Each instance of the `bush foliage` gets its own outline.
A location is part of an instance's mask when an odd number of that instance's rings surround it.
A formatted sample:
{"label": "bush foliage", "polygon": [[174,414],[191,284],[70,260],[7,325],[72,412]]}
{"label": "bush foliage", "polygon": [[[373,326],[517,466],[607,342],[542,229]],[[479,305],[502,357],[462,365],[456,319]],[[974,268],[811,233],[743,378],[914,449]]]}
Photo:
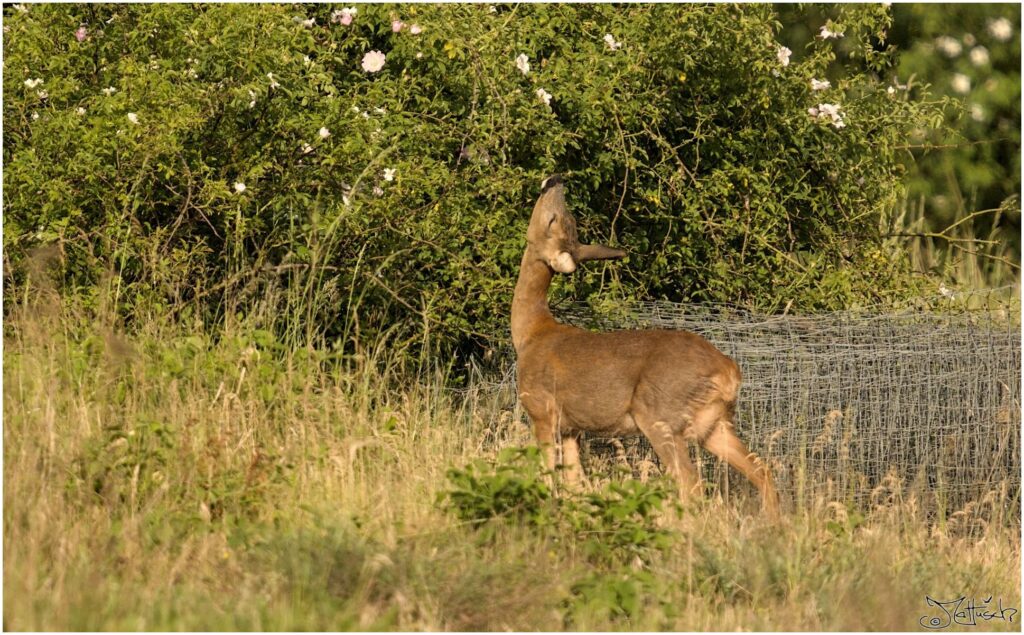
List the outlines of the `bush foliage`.
{"label": "bush foliage", "polygon": [[[325,5],[35,5],[5,8],[4,243],[16,286],[28,270],[21,262],[42,244],[60,247],[62,285],[117,310],[127,321],[146,315],[275,329],[296,344],[325,336],[354,344],[383,338],[477,349],[503,342],[528,214],[543,176],[567,173],[570,199],[584,238],[623,246],[631,254],[624,264],[596,268],[560,283],[559,293],[585,295],[601,288],[615,300],[638,297],[741,303],[763,309],[821,309],[894,299],[907,288],[902,254],[884,246],[882,221],[900,195],[907,130],[940,124],[937,107],[887,90],[893,54],[878,43],[892,18],[884,6],[840,6],[823,25],[850,47],[849,72],[819,91],[811,87],[835,63],[834,38],[814,38],[785,65],[775,8],[763,5],[475,5],[359,5],[354,16]],[[364,70],[372,50],[387,56],[380,71]],[[835,119],[822,104],[839,106]]]}
{"label": "bush foliage", "polygon": [[1021,117],[1020,50],[1020,5],[1004,4],[952,5],[941,11],[930,11],[926,6],[909,4],[896,7],[893,39],[904,45],[897,70],[904,81],[929,82],[932,93],[950,96],[959,107],[947,110],[947,125],[928,134],[923,130],[912,136],[917,162],[908,184],[910,196],[923,198],[938,230],[954,222],[957,210],[993,210],[1002,206],[1007,212],[1006,217],[978,219],[984,229],[1003,223],[999,238],[1013,245],[1019,255],[1020,241],[1020,121]]}

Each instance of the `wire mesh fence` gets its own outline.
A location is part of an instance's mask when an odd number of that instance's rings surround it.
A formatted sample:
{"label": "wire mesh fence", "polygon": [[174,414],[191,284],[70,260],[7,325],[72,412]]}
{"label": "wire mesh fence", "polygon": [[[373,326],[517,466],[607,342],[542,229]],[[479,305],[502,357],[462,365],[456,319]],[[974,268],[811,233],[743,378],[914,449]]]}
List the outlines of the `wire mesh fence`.
{"label": "wire mesh fence", "polygon": [[[555,310],[561,321],[589,328],[651,328],[686,329],[701,334],[738,362],[744,375],[736,422],[741,437],[770,464],[781,493],[791,498],[816,495],[863,506],[910,494],[931,511],[954,511],[988,496],[1019,510],[1020,492],[1021,357],[1019,312],[1001,308],[877,314],[853,311],[806,316],[764,316],[725,306],[700,306],[658,302],[637,304],[601,315],[581,304]],[[626,451],[634,468],[657,460],[642,438],[621,443],[591,438],[586,444],[593,458]],[[705,480],[727,495],[730,488],[750,489],[706,454],[696,454]],[[514,400],[514,374],[510,371],[492,388],[506,387]]]}

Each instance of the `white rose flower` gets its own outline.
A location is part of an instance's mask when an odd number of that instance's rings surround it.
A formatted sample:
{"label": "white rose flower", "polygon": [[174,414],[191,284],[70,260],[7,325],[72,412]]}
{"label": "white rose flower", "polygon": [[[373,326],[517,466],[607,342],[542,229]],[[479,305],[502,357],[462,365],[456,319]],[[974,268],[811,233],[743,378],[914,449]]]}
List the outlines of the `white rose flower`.
{"label": "white rose flower", "polygon": [[542,88],[537,88],[536,94],[543,102],[546,106],[550,107],[550,103],[552,98],[552,95]]}
{"label": "white rose flower", "polygon": [[951,85],[954,91],[961,94],[967,94],[971,89],[971,81],[969,77],[960,73],[955,73],[951,80]]}
{"label": "white rose flower", "polygon": [[245,184],[241,182],[235,182],[233,187],[236,192],[236,193],[240,194],[246,191],[246,189],[247,189]]}
{"label": "white rose flower", "polygon": [[365,54],[362,60],[361,65],[364,71],[372,73],[378,72],[384,67],[386,60],[386,55],[378,50],[371,50]]}
{"label": "white rose flower", "polygon": [[950,58],[956,58],[962,51],[962,45],[958,40],[949,36],[941,36],[935,39],[935,47],[945,55]]}
{"label": "white rose flower", "polygon": [[1013,36],[1013,25],[1007,18],[1002,17],[995,20],[989,20],[987,24],[987,28],[990,34],[997,40],[1001,42],[1006,42]]}
{"label": "white rose flower", "polygon": [[811,89],[814,91],[818,91],[827,89],[831,87],[830,80],[818,80],[813,78],[810,80],[811,84]]}
{"label": "white rose flower", "polygon": [[831,123],[835,128],[840,129],[847,125],[841,112],[841,107],[836,104],[825,103],[821,103],[816,107],[808,108],[808,114],[813,118],[821,122]]}
{"label": "white rose flower", "polygon": [[777,50],[777,58],[779,62],[783,67],[787,67],[789,65],[792,52],[788,47],[783,46],[779,46]]}
{"label": "white rose flower", "polygon": [[819,104],[818,109],[821,116],[835,117],[838,113],[839,109],[838,105],[826,103],[822,103],[824,104]]}
{"label": "white rose flower", "polygon": [[524,76],[528,74],[530,70],[530,65],[528,57],[525,53],[522,53],[516,57],[515,62],[516,67],[521,71]]}
{"label": "white rose flower", "polygon": [[127,115],[128,120],[133,124],[138,125],[139,123],[139,119],[136,113],[130,112]]}
{"label": "white rose flower", "polygon": [[988,50],[983,46],[977,46],[972,49],[969,56],[973,65],[981,67],[980,66],[988,65],[990,58]]}
{"label": "white rose flower", "polygon": [[821,39],[836,39],[840,38],[844,36],[844,32],[834,32],[827,25],[821,27],[818,37]]}
{"label": "white rose flower", "polygon": [[383,179],[388,182],[391,182],[395,179],[396,169],[386,168],[383,172]]}

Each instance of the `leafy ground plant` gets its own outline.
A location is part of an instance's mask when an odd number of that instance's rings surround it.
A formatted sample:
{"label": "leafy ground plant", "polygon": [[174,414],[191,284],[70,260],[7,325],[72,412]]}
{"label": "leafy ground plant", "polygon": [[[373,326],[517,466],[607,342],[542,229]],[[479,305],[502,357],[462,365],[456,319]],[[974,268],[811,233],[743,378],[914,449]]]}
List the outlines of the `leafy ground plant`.
{"label": "leafy ground plant", "polygon": [[502,449],[495,461],[489,462],[479,460],[461,469],[452,467],[447,474],[451,488],[443,492],[439,500],[461,520],[473,523],[480,523],[493,519],[509,518],[535,526],[547,525],[552,521],[554,508],[549,474],[545,474],[541,466],[542,457],[538,447]]}
{"label": "leafy ground plant", "polygon": [[463,468],[451,468],[447,474],[450,486],[438,499],[442,507],[454,513],[461,520],[480,525],[490,520],[515,521],[554,532],[559,535],[570,534],[576,536],[571,548],[579,550],[585,557],[598,563],[614,563],[643,562],[653,552],[667,548],[671,542],[671,533],[659,524],[663,506],[671,493],[660,480],[649,484],[634,480],[612,481],[596,491],[562,489],[556,497],[548,483],[553,483],[553,475],[542,467],[542,454],[539,448],[532,446],[524,448],[503,448],[494,461],[476,461]]}

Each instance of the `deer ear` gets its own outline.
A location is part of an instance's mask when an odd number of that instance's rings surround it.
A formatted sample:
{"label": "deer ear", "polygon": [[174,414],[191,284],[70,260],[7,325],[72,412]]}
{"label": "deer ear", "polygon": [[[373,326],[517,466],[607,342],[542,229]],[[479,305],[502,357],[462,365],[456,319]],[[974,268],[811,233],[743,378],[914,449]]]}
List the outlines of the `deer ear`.
{"label": "deer ear", "polygon": [[547,178],[542,181],[541,188],[542,193],[551,188],[555,186],[563,184],[563,178],[560,174],[556,174]]}
{"label": "deer ear", "polygon": [[598,244],[589,245],[585,244],[580,244],[578,250],[577,261],[618,259],[622,258],[627,254],[624,251]]}

